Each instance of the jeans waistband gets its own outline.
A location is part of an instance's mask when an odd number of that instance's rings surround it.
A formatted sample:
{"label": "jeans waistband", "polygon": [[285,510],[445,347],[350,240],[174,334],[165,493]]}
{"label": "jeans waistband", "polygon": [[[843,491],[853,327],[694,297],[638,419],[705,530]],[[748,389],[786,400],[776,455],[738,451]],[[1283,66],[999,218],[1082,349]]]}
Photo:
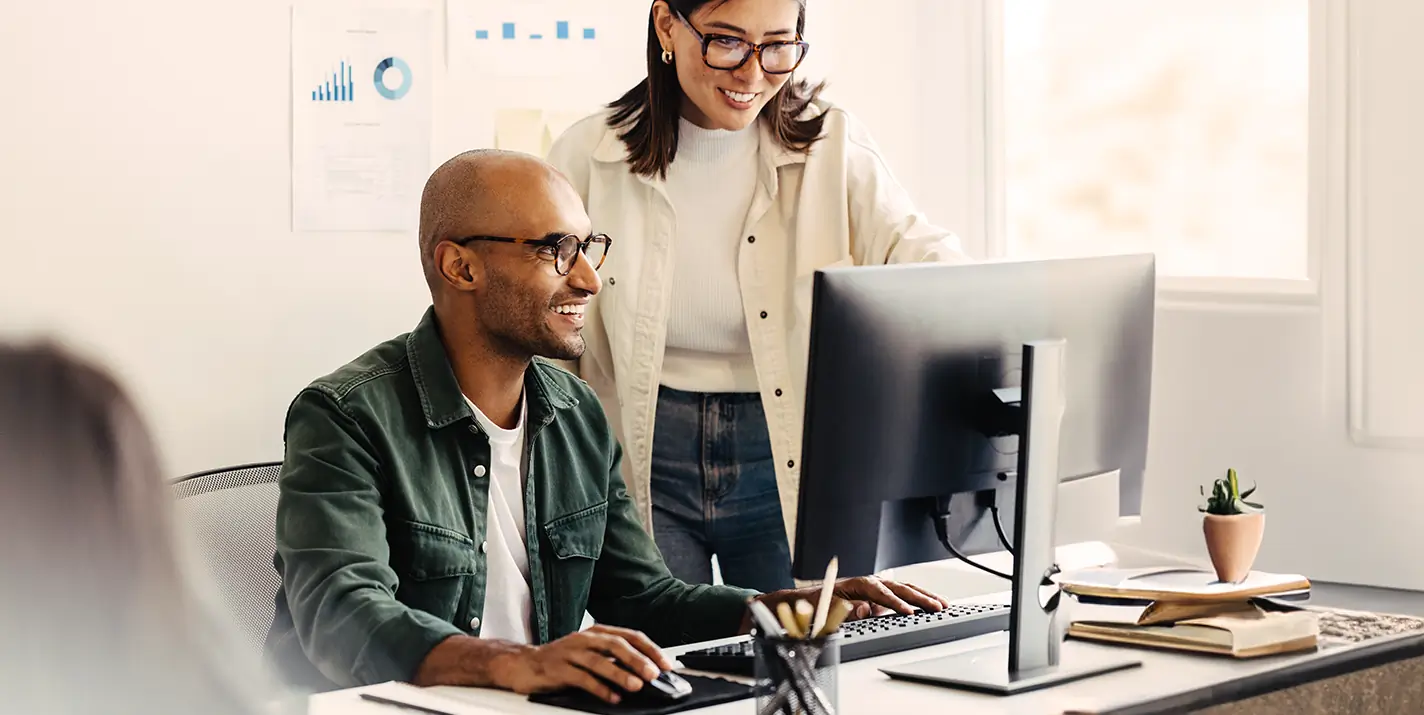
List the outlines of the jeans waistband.
{"label": "jeans waistband", "polygon": [[691,392],[660,385],[658,397],[659,401],[666,401],[675,403],[699,405],[718,402],[735,405],[761,401],[760,393],[750,392],[718,393]]}

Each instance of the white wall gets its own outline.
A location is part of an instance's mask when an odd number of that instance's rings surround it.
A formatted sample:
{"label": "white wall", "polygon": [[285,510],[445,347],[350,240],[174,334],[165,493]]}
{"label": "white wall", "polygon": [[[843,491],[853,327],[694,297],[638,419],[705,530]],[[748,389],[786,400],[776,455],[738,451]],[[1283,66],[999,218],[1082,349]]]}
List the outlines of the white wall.
{"label": "white wall", "polygon": [[283,408],[302,385],[369,346],[412,325],[426,301],[413,237],[398,235],[295,235],[290,232],[288,6],[284,2],[195,3],[161,0],[115,3],[82,0],[78,3],[23,3],[8,11],[0,53],[9,81],[0,129],[4,160],[0,165],[0,242],[0,328],[57,332],[101,357],[126,379],[150,417],[171,471],[181,473],[238,462],[279,458]]}
{"label": "white wall", "polygon": [[[218,3],[151,0],[16,3],[0,28],[0,61],[8,77],[0,129],[0,332],[60,335],[107,362],[126,380],[150,417],[171,472],[177,474],[241,462],[280,458],[282,414],[298,389],[380,341],[411,328],[428,302],[412,234],[294,234],[290,229],[290,1],[278,0]],[[493,106],[596,107],[632,84],[625,67],[612,69],[601,81],[516,81],[447,76],[443,63],[443,5],[431,1],[436,18],[437,71],[432,163],[491,140]],[[915,158],[915,115],[890,108],[882,97],[909,95],[910,74],[883,74],[863,62],[846,62],[829,95],[863,112],[908,184],[926,195]],[[808,20],[814,47],[807,71],[822,74],[834,57],[841,0],[822,0]],[[857,32],[894,34],[912,0],[891,0],[845,24]],[[609,0],[609,22],[632,24],[634,67],[642,54],[646,0]],[[894,63],[912,64],[911,47],[890,47]]]}
{"label": "white wall", "polygon": [[[1419,340],[1424,290],[1417,278],[1418,228],[1424,213],[1418,198],[1419,166],[1406,160],[1424,150],[1424,102],[1414,90],[1424,79],[1424,50],[1410,32],[1424,20],[1424,6],[1414,0],[1330,0],[1321,3],[1348,32],[1348,61],[1335,69],[1324,110],[1326,147],[1312,171],[1322,172],[1311,193],[1318,212],[1311,221],[1321,252],[1320,298],[1294,306],[1249,301],[1165,305],[1159,312],[1149,473],[1142,525],[1124,530],[1122,537],[1177,552],[1203,554],[1197,488],[1230,464],[1262,484],[1258,497],[1268,506],[1267,533],[1257,567],[1305,573],[1313,578],[1424,589],[1424,565],[1415,548],[1424,529],[1424,454],[1356,443],[1351,430],[1351,362],[1364,361],[1373,374],[1387,376],[1400,396],[1420,395],[1421,377],[1401,348]],[[1364,397],[1392,405],[1374,412],[1388,430],[1418,428],[1421,407],[1377,388]],[[1393,275],[1376,262],[1357,272],[1347,259],[1352,247],[1359,253],[1402,262]],[[1351,358],[1348,335],[1363,326],[1375,337]],[[1377,297],[1351,312],[1349,296],[1362,293]]]}
{"label": "white wall", "polygon": [[[288,1],[272,0],[219,4],[156,0],[116,3],[21,4],[0,27],[0,62],[9,69],[0,130],[0,332],[57,332],[107,360],[131,386],[150,416],[173,474],[279,456],[282,415],[289,398],[307,381],[414,323],[427,302],[412,235],[292,234],[290,227]],[[1417,263],[1419,164],[1397,160],[1424,152],[1424,107],[1417,95],[1424,50],[1409,34],[1424,12],[1415,0],[1353,0],[1350,4],[1353,200],[1324,203],[1315,223],[1321,251],[1321,295],[1315,302],[1171,302],[1160,309],[1152,436],[1143,522],[1122,528],[1120,537],[1185,553],[1201,553],[1197,488],[1229,463],[1259,481],[1271,515],[1259,566],[1332,579],[1424,588],[1424,561],[1414,555],[1424,497],[1424,455],[1357,444],[1351,440],[1350,329],[1370,326],[1354,363],[1368,358],[1372,424],[1387,434],[1418,432],[1419,409],[1377,386],[1411,380],[1410,361],[1388,359],[1420,333],[1416,307],[1424,298],[1411,273],[1383,270]],[[812,4],[813,57],[830,68],[830,94],[869,124],[892,166],[933,219],[960,229],[973,246],[983,241],[981,85],[976,84],[978,2],[818,0]],[[433,160],[486,140],[489,104],[526,104],[557,95],[565,105],[602,101],[601,93],[587,86],[463,85],[438,75]],[[1352,245],[1375,270],[1350,280],[1346,257]],[[1325,113],[1339,127],[1347,107],[1341,102]],[[1345,182],[1341,166],[1327,182]]]}

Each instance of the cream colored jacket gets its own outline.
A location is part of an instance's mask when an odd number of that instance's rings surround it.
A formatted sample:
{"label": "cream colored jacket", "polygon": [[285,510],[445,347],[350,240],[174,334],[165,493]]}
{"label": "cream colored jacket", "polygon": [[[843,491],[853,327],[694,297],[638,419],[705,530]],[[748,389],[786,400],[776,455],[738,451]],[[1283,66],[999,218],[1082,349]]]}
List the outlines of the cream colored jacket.
{"label": "cream colored jacket", "polygon": [[[826,113],[823,137],[808,154],[782,149],[760,121],[758,186],[744,228],[738,258],[739,279],[752,352],[777,468],[777,482],[789,542],[794,546],[812,281],[815,270],[833,266],[965,260],[956,235],[929,223],[894,177],[863,126],[843,110],[822,102],[807,111]],[[576,369],[599,396],[625,450],[623,474],[646,528],[651,531],[650,466],[655,416],[670,300],[676,215],[660,180],[633,175],[625,162],[626,146],[607,125],[604,111],[573,124],[553,145],[548,160],[566,175],[582,197],[595,231],[609,234],[612,247],[601,270],[604,286],[588,307],[584,331],[587,348]]]}

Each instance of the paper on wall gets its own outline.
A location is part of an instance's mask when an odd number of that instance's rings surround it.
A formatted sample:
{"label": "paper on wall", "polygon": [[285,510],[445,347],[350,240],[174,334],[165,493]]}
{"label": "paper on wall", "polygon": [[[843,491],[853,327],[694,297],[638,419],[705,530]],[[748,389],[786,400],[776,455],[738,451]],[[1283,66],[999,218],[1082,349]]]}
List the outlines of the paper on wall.
{"label": "paper on wall", "polygon": [[299,0],[292,10],[293,192],[293,230],[298,231],[413,231],[417,220],[420,193],[430,168],[433,63],[431,35],[433,30],[431,13],[428,8],[371,5],[328,0]]}
{"label": "paper on wall", "polygon": [[589,111],[511,108],[497,110],[495,121],[495,148],[523,152],[545,159],[554,141],[573,124],[589,114]]}
{"label": "paper on wall", "polygon": [[468,72],[485,76],[564,78],[572,76],[600,77],[621,76],[642,66],[643,50],[641,40],[645,32],[648,4],[626,0],[447,0],[447,58],[453,74]]}

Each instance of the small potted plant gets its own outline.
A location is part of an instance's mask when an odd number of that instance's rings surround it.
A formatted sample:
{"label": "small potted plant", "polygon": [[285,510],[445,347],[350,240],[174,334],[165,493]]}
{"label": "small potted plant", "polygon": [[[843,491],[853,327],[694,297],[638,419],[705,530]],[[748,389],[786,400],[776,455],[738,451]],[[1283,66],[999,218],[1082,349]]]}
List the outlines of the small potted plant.
{"label": "small potted plant", "polygon": [[1264,506],[1245,500],[1257,489],[1254,485],[1244,492],[1240,492],[1237,474],[1234,469],[1228,469],[1226,478],[1214,480],[1212,493],[1207,496],[1203,487],[1200,491],[1207,499],[1206,505],[1198,508],[1205,513],[1203,525],[1205,539],[1209,555],[1219,581],[1237,583],[1244,581],[1250,572],[1262,541],[1264,529]]}

